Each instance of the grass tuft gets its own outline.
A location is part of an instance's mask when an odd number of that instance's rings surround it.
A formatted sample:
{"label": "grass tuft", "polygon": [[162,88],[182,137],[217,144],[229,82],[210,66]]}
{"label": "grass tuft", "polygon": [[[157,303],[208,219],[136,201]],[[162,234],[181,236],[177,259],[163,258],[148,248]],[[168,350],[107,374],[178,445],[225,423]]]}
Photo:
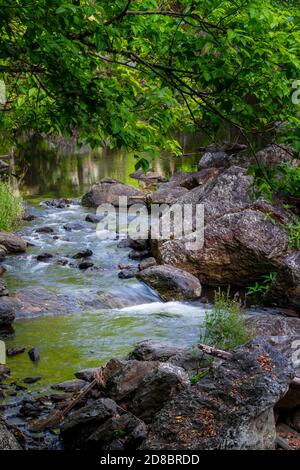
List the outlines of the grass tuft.
{"label": "grass tuft", "polygon": [[7,182],[0,181],[0,231],[11,231],[15,229],[20,221],[24,210],[23,207],[21,198],[15,196],[11,187]]}

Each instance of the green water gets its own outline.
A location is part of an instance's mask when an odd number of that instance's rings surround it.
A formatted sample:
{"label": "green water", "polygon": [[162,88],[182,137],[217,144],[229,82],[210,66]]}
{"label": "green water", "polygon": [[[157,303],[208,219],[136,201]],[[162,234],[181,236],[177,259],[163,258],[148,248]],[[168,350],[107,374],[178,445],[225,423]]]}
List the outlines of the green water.
{"label": "green water", "polygon": [[[92,299],[99,291],[126,298],[133,306],[122,309],[75,309],[65,314],[27,318],[18,318],[15,323],[15,335],[7,340],[7,347],[26,346],[26,352],[7,360],[12,372],[12,379],[21,382],[25,377],[41,375],[41,381],[31,386],[32,390],[46,389],[50,384],[72,378],[76,370],[103,364],[114,356],[123,357],[137,341],[148,338],[167,340],[177,344],[194,344],[197,340],[204,309],[201,305],[190,305],[177,302],[162,303],[156,293],[135,279],[123,280],[118,279],[118,263],[133,263],[128,257],[129,249],[119,249],[116,241],[99,241],[96,236],[95,227],[88,223],[81,231],[66,233],[63,228],[64,223],[84,221],[87,210],[77,205],[63,210],[48,209],[39,205],[42,200],[57,197],[78,197],[88,190],[95,181],[105,177],[110,177],[138,187],[138,182],[129,176],[134,170],[135,160],[132,156],[106,150],[79,152],[65,148],[49,146],[47,142],[39,142],[37,146],[25,145],[16,151],[12,171],[19,176],[19,181],[14,180],[15,186],[27,200],[37,208],[39,217],[21,229],[20,233],[35,245],[26,254],[9,258],[5,262],[6,272],[5,279],[12,294],[20,288],[42,287],[73,299]],[[36,255],[43,252],[54,253],[58,256],[71,256],[78,251],[87,248],[93,249],[92,261],[103,270],[92,273],[84,273],[76,267],[65,267],[52,263],[37,263]],[[199,155],[177,158],[162,153],[162,157],[151,162],[154,170],[167,177],[178,170],[196,170]],[[35,228],[49,224],[59,236],[58,241],[46,234],[36,234]],[[27,352],[32,346],[40,349],[40,361],[35,366],[29,358]],[[184,150],[190,152],[200,144],[194,139]]]}

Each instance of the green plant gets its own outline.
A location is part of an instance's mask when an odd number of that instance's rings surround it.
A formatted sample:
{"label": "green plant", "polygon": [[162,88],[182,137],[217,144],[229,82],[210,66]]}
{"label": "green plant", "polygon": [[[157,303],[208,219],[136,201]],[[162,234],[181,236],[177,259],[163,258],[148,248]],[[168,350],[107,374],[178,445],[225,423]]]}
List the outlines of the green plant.
{"label": "green plant", "polygon": [[300,250],[300,218],[297,218],[297,220],[287,226],[289,235],[289,245],[290,247],[295,249]]}
{"label": "green plant", "polygon": [[262,282],[257,282],[253,285],[248,287],[247,290],[247,295],[253,297],[255,297],[258,301],[270,288],[272,283],[276,280],[277,276],[277,272],[272,272],[268,274],[263,276],[262,277]]}
{"label": "green plant", "polygon": [[120,429],[116,429],[114,432],[116,438],[120,438],[118,439],[125,437],[126,433],[124,430]]}
{"label": "green plant", "polygon": [[200,380],[208,375],[209,371],[209,369],[205,369],[193,375],[190,380],[192,385],[193,385],[197,384]]}
{"label": "green plant", "polygon": [[0,181],[0,230],[5,231],[9,231],[15,228],[20,220],[23,212],[23,207],[22,202],[20,198],[15,196],[11,187],[7,182]]}
{"label": "green plant", "polygon": [[229,350],[248,341],[251,337],[251,333],[248,329],[246,325],[240,302],[229,297],[229,292],[222,294],[220,290],[215,293],[215,299],[213,309],[205,312],[204,330],[205,329],[204,334],[200,336],[200,341],[211,346],[220,348],[225,350]]}

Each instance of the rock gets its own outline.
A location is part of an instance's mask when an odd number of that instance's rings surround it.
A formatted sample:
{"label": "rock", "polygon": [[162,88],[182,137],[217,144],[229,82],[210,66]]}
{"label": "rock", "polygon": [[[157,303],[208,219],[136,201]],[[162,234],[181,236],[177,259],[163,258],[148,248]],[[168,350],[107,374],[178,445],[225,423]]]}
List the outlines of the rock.
{"label": "rock", "polygon": [[161,410],[165,403],[171,400],[182,390],[190,386],[190,381],[188,376],[185,371],[181,368],[169,363],[162,363],[157,367],[146,375],[134,396],[130,406],[133,413],[142,419],[149,421],[159,410]]}
{"label": "rock", "polygon": [[4,422],[4,421],[0,420],[0,450],[14,450],[12,451],[18,450],[22,450],[22,448],[12,432]]}
{"label": "rock", "polygon": [[28,222],[30,222],[36,219],[36,216],[33,214],[28,213],[24,213],[22,217],[22,220]]}
{"label": "rock", "polygon": [[0,297],[7,296],[9,295],[9,293],[6,286],[5,282],[1,279],[0,280]]}
{"label": "rock", "polygon": [[5,254],[7,254],[22,253],[26,251],[27,245],[27,241],[25,240],[21,237],[17,235],[10,233],[4,232],[0,232],[0,244],[1,252]]}
{"label": "rock", "polygon": [[94,265],[94,263],[86,261],[82,262],[78,265],[78,267],[81,271],[82,270],[86,270],[93,267]]}
{"label": "rock", "polygon": [[158,367],[159,363],[155,361],[120,360],[116,359],[111,359],[102,369],[105,382],[105,387],[104,391],[106,395],[118,402],[122,402],[132,396],[132,395],[142,383],[146,375],[154,369]]}
{"label": "rock", "polygon": [[35,230],[36,234],[37,233],[51,234],[54,233],[54,229],[52,227],[44,226],[45,227],[40,227]]}
{"label": "rock", "polygon": [[294,158],[293,153],[289,147],[283,145],[277,146],[279,145],[272,144],[256,153],[256,157],[255,162],[258,161],[262,165],[269,165],[273,166],[280,165],[286,162],[291,162]]}
{"label": "rock", "polygon": [[56,199],[44,201],[43,204],[47,206],[47,207],[63,209],[69,207],[73,202],[71,199],[61,198],[60,199]]}
{"label": "rock", "polygon": [[191,274],[181,269],[174,268],[173,266],[163,265],[161,266],[154,266],[141,271],[137,274],[137,278],[141,280],[152,287],[152,288],[157,290],[162,298],[167,301],[174,300],[180,300],[195,299],[201,297],[201,285],[198,279]]}
{"label": "rock", "polygon": [[100,222],[103,218],[103,216],[92,214],[88,214],[85,219],[85,221],[92,223],[95,223],[96,224]]}
{"label": "rock", "polygon": [[12,328],[12,324],[15,318],[15,310],[9,299],[6,297],[0,297],[0,331],[3,333],[10,333],[13,331]]}
{"label": "rock", "polygon": [[156,415],[150,427],[147,440],[141,445],[140,450],[171,450],[182,450],[186,449],[199,450],[219,449],[246,450],[266,450],[274,449],[276,434],[273,407],[286,392],[293,377],[293,370],[288,360],[263,340],[257,338],[234,350],[232,359],[220,362],[211,370],[208,376],[190,388],[186,388],[181,392]]}
{"label": "rock", "polygon": [[134,267],[130,267],[130,268],[122,270],[118,273],[118,277],[121,279],[129,279],[135,277],[138,273],[139,272],[138,268]]}
{"label": "rock", "polygon": [[227,154],[228,153],[221,151],[217,151],[219,152],[206,152],[201,158],[198,165],[199,169],[207,168],[211,168],[224,167],[230,166],[231,160],[231,156]]}
{"label": "rock", "polygon": [[7,365],[0,364],[0,381],[2,381],[9,377],[11,371],[10,371],[9,367],[5,366]]}
{"label": "rock", "polygon": [[33,384],[37,382],[43,378],[40,376],[33,376],[31,377],[27,377],[23,379],[23,382],[27,384]]}
{"label": "rock", "polygon": [[129,175],[131,178],[146,182],[152,183],[163,182],[167,181],[167,179],[157,172],[150,170],[145,173],[143,170],[139,170],[135,172],[134,172]]}
{"label": "rock", "polygon": [[277,278],[272,284],[264,299],[267,304],[283,307],[289,306],[295,309],[300,314],[300,251],[295,251],[288,255],[282,262],[278,271]]}
{"label": "rock", "polygon": [[142,251],[134,250],[130,252],[128,256],[129,258],[130,259],[135,260],[139,260],[143,259],[147,257],[149,257],[149,252],[148,250]]}
{"label": "rock", "polygon": [[300,432],[300,408],[298,408],[294,410],[292,414],[291,419],[289,424],[297,431]]}
{"label": "rock", "polygon": [[100,427],[100,425],[112,416],[116,414],[117,410],[117,406],[115,402],[107,398],[101,398],[71,413],[66,418],[61,426],[61,433],[65,448],[68,450],[72,450],[85,448],[87,439]]}
{"label": "rock", "polygon": [[16,355],[24,353],[26,349],[25,347],[14,347],[12,348],[8,348],[6,352],[8,357],[12,357]]}
{"label": "rock", "polygon": [[156,361],[165,362],[173,356],[186,350],[186,348],[176,346],[170,343],[164,342],[157,340],[148,339],[140,342],[136,345],[133,351],[128,354],[127,359],[133,359],[141,361]]}
{"label": "rock", "polygon": [[146,251],[150,249],[150,240],[148,239],[140,239],[134,240],[130,238],[129,238],[121,240],[118,244],[118,248],[131,248],[137,251]]}
{"label": "rock", "polygon": [[93,254],[92,250],[88,249],[84,250],[75,254],[72,258],[75,259],[79,259],[91,257]]}
{"label": "rock", "polygon": [[178,352],[173,356],[169,358],[167,362],[183,369],[186,371],[190,378],[199,373],[201,369],[206,368],[211,364],[212,358],[199,350],[196,346],[193,348],[186,348],[183,350]]}
{"label": "rock", "polygon": [[215,179],[219,174],[221,170],[214,168],[209,168],[196,172],[189,172],[179,171],[174,174],[168,183],[163,184],[159,185],[159,189],[183,187],[190,190],[198,186],[206,183],[210,180]]}
{"label": "rock", "polygon": [[44,262],[54,257],[53,254],[47,253],[41,253],[43,254],[39,254],[36,259],[40,262]]}
{"label": "rock", "polygon": [[89,369],[84,369],[79,371],[75,373],[75,377],[78,379],[83,380],[87,382],[91,382],[95,377],[95,373],[100,370],[99,369],[99,368],[87,368]]}
{"label": "rock", "polygon": [[40,359],[40,352],[38,348],[34,347],[35,348],[31,348],[28,352],[29,357],[31,360],[33,362],[37,363]]}
{"label": "rock", "polygon": [[142,271],[143,270],[157,265],[156,259],[153,257],[149,257],[141,261],[139,265],[139,269]]}
{"label": "rock", "polygon": [[7,299],[7,300],[15,310],[15,314],[17,318],[35,315],[40,315],[52,313],[52,314],[65,313],[67,309],[67,304],[54,292],[41,287],[27,287],[18,290],[13,297]]}
{"label": "rock", "polygon": [[186,270],[198,278],[204,284],[215,286],[222,285],[249,286],[252,282],[260,281],[263,274],[278,270],[288,250],[288,235],[283,227],[275,224],[261,212],[248,209],[239,212],[227,214],[209,223],[205,227],[204,247],[200,249],[187,250],[186,242],[194,239],[194,235],[190,235],[184,238],[158,243],[157,255],[160,261]]}
{"label": "rock", "polygon": [[69,232],[74,231],[79,231],[85,228],[85,224],[82,222],[75,222],[73,223],[69,223],[64,225],[63,228],[67,231]]}
{"label": "rock", "polygon": [[56,384],[55,384],[50,387],[55,390],[61,390],[65,392],[77,392],[87,385],[85,380],[76,379],[72,379]]}
{"label": "rock", "polygon": [[145,423],[132,414],[128,413],[120,416],[114,416],[106,421],[92,434],[87,438],[86,445],[88,449],[114,450],[116,442],[119,442],[118,450],[134,450],[139,446],[140,446],[147,436],[147,432]]}
{"label": "rock", "polygon": [[[83,196],[82,201],[82,206],[93,207],[98,207],[99,205],[107,203],[115,206],[119,206],[119,197],[123,196],[128,198],[128,205],[143,201],[143,193],[132,187],[111,179],[101,179],[98,183],[94,184],[89,192]],[[139,197],[140,199],[135,198]]]}
{"label": "rock", "polygon": [[290,317],[282,314],[278,311],[269,309],[266,311],[254,310],[252,311],[250,310],[246,312],[246,322],[252,331],[255,336],[265,337],[274,336],[291,336],[300,335],[300,318]]}
{"label": "rock", "polygon": [[148,196],[147,197],[147,202],[150,204],[174,204],[177,202],[178,198],[182,196],[188,192],[188,189],[187,189],[183,187],[179,187],[175,188],[172,188],[160,189],[152,193]]}

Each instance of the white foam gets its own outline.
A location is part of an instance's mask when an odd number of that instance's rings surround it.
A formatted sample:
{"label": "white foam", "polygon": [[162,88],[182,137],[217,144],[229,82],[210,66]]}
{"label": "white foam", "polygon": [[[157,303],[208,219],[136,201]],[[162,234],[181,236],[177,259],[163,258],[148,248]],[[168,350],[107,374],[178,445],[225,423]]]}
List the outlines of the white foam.
{"label": "white foam", "polygon": [[140,313],[141,314],[145,313],[150,314],[167,314],[181,316],[197,317],[202,318],[205,314],[205,307],[200,305],[197,306],[191,305],[176,301],[169,302],[154,302],[133,306],[125,307],[119,310],[128,313],[136,314]]}

